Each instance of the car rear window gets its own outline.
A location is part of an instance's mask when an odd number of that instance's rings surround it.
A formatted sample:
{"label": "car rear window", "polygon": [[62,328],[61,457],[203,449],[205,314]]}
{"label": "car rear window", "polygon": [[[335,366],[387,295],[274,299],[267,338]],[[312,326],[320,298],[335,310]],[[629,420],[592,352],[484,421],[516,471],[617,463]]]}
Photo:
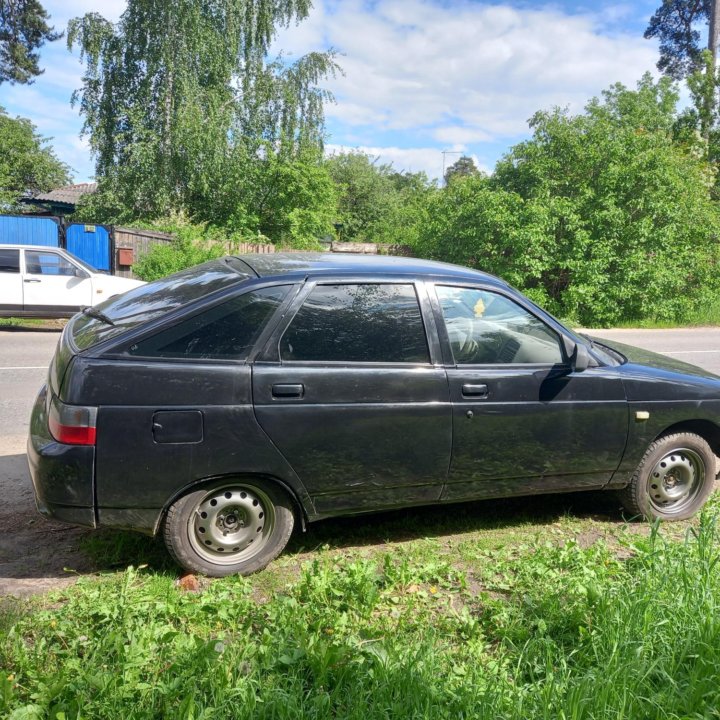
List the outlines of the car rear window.
{"label": "car rear window", "polygon": [[235,258],[226,258],[208,262],[143,285],[118,296],[109,299],[93,308],[94,314],[83,314],[75,317],[72,323],[72,338],[75,345],[82,350],[114,337],[150,321],[168,312],[208,295],[257,276],[247,264]]}
{"label": "car rear window", "polygon": [[290,285],[271,287],[245,293],[228,301],[216,305],[133,345],[128,349],[131,355],[147,357],[193,359],[217,359],[244,360],[258,338],[266,323],[284,300]]}

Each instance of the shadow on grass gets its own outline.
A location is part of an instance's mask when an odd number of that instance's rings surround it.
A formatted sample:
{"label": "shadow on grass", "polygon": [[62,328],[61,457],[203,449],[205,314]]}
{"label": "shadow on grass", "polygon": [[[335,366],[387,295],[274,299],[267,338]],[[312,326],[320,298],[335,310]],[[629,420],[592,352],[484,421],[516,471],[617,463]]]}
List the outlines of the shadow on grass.
{"label": "shadow on grass", "polygon": [[568,516],[578,520],[588,519],[620,524],[625,522],[614,494],[607,492],[583,492],[581,493],[518,497],[418,507],[372,514],[330,519],[309,525],[306,533],[295,533],[285,552],[290,554],[325,545],[337,549],[404,542],[426,538],[437,538],[472,532],[506,530],[516,529],[519,533],[528,525],[538,526],[551,525]]}
{"label": "shadow on grass", "polygon": [[88,556],[99,571],[112,571],[123,570],[130,566],[146,566],[156,573],[166,574],[176,576],[180,571],[178,566],[172,561],[160,539],[128,531],[116,530],[106,528],[87,533],[81,538],[80,546],[84,553]]}
{"label": "shadow on grass", "polygon": [[[326,546],[332,549],[356,548],[482,531],[509,530],[516,529],[520,534],[527,525],[548,526],[568,517],[579,520],[593,519],[597,521],[620,524],[625,522],[619,508],[619,504],[612,493],[585,492],[580,493],[513,498],[421,507],[326,520],[308,525],[306,533],[295,531],[284,554],[295,555]],[[131,566],[146,565],[154,571],[177,575],[180,571],[167,553],[161,540],[129,532],[106,529],[90,533],[83,537],[82,548],[100,570],[111,571]]]}

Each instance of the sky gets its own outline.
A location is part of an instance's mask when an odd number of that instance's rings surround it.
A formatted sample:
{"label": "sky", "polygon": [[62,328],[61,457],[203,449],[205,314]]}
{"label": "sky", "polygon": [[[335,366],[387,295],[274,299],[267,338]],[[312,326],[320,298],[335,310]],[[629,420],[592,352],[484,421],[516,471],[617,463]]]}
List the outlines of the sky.
{"label": "sky", "polygon": [[[443,169],[464,154],[470,155],[481,169],[490,172],[498,159],[514,144],[529,136],[527,120],[538,110],[560,106],[578,113],[592,96],[618,81],[632,87],[647,70],[656,74],[657,43],[643,39],[644,28],[661,0],[602,0],[539,2],[524,0],[315,0],[307,20],[279,31],[272,49],[294,59],[310,51],[334,48],[344,73],[324,84],[336,97],[326,108],[327,152],[358,149],[401,171],[424,171],[432,178],[441,178]],[[69,53],[64,39],[42,47],[40,64],[46,71],[31,86],[0,84],[0,103],[10,115],[28,117],[51,142],[58,156],[72,168],[75,182],[92,181],[95,167],[86,138],[81,137],[82,119],[69,100],[81,83],[82,67],[78,53]],[[125,6],[125,0],[42,0],[57,30],[64,30],[69,19],[94,10],[117,22]]]}

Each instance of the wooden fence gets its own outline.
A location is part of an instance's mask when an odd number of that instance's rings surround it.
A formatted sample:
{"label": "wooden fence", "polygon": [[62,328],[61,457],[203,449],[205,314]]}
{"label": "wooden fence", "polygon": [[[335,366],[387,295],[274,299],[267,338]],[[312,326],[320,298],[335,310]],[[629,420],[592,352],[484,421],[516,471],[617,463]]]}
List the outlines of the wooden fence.
{"label": "wooden fence", "polygon": [[[132,270],[132,265],[155,245],[173,242],[173,235],[141,229],[121,227],[112,227],[114,260],[114,275],[126,277],[135,277]],[[413,251],[409,246],[392,244],[339,242],[322,243],[322,250],[326,252],[411,256]],[[229,241],[220,243],[225,253],[234,255],[249,254],[272,254],[278,252],[288,252],[295,253],[304,251],[291,248],[281,248],[271,244],[253,243],[241,243]]]}
{"label": "wooden fence", "polygon": [[[412,256],[412,248],[405,245],[382,243],[368,243],[338,242],[334,241],[327,243],[322,243],[323,252],[342,253],[350,253]],[[228,254],[253,254],[290,253],[305,252],[305,251],[292,248],[284,248],[269,244],[236,243],[228,242],[222,244]]]}
{"label": "wooden fence", "polygon": [[112,234],[115,257],[114,274],[122,277],[135,278],[131,267],[140,257],[148,252],[153,245],[171,243],[174,237],[169,234],[140,229],[120,227],[112,227]]}

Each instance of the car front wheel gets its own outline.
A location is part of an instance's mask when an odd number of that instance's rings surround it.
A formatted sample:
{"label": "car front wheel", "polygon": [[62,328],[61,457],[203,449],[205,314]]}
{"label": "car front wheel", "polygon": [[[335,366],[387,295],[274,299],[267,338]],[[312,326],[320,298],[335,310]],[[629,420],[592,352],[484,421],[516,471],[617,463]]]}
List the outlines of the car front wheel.
{"label": "car front wheel", "polygon": [[254,479],[246,481],[225,481],[193,491],[179,498],[168,510],[164,525],[164,541],[171,555],[186,570],[214,577],[236,574],[247,575],[263,568],[280,554],[290,538],[294,524],[292,501],[280,487],[264,481]]}
{"label": "car front wheel", "polygon": [[625,508],[634,515],[640,515],[647,519],[682,520],[691,517],[703,506],[713,489],[716,472],[716,463],[714,454],[707,442],[701,437],[693,433],[678,433],[659,438],[650,445],[627,487],[620,492],[620,499]]}

